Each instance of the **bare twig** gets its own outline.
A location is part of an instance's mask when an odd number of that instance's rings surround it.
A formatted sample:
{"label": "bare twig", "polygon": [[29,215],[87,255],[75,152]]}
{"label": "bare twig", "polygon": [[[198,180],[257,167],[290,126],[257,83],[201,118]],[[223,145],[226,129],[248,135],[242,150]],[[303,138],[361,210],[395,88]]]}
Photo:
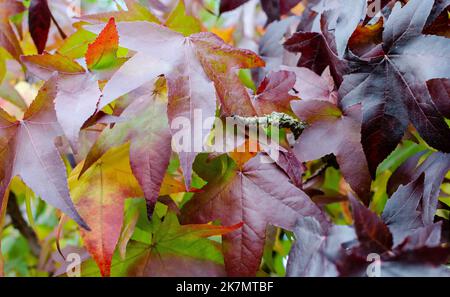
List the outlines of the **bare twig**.
{"label": "bare twig", "polygon": [[54,17],[53,14],[50,13],[51,18],[57,29],[62,39],[66,39],[67,37],[67,36],[58,23]]}

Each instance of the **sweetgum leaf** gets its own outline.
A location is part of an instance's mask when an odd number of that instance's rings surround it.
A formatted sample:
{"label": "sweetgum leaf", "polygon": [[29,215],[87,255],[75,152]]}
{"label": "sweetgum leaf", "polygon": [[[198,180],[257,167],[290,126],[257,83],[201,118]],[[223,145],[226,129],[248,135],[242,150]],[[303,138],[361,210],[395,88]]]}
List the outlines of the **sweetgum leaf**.
{"label": "sweetgum leaf", "polygon": [[[301,55],[296,66],[309,68],[318,74],[322,73],[326,67],[330,67],[331,73],[337,85],[341,84],[343,75],[353,68],[353,63],[347,60],[346,53],[347,45],[349,40],[357,26],[364,17],[366,10],[366,0],[352,0],[344,2],[332,0],[328,1],[323,0],[311,3],[313,13],[310,18],[301,21],[299,25],[299,31],[293,34],[284,44],[285,49],[291,52],[301,53]],[[313,25],[307,25],[303,23],[305,21]]]}
{"label": "sweetgum leaf", "polygon": [[264,155],[259,154],[240,167],[225,154],[209,162],[204,154],[199,156],[194,169],[202,178],[208,181],[202,192],[196,194],[181,210],[181,217],[183,222],[198,223],[220,220],[223,225],[231,225],[243,222],[242,228],[224,236],[223,241],[225,260],[225,266],[229,276],[254,276],[259,267],[262,255],[267,224],[281,227],[288,230],[292,230],[298,217],[302,216],[315,217],[321,223],[326,224],[326,219],[321,211],[309,198],[304,192],[290,183],[288,178],[275,164],[263,162]]}
{"label": "sweetgum leaf", "polygon": [[[394,258],[381,261],[380,266],[381,277],[450,277],[450,270],[444,265],[443,265],[448,257],[448,249],[441,247],[426,247],[416,251],[411,251]],[[367,260],[366,256],[350,255],[341,261],[338,266],[339,276],[348,277],[367,277],[367,271],[371,267],[367,266],[374,263]],[[410,259],[416,259],[416,255],[418,255],[423,259],[433,259],[434,261],[424,263],[416,260],[412,261]],[[435,265],[437,261],[440,265]]]}
{"label": "sweetgum leaf", "polygon": [[356,103],[362,103],[363,116],[362,133],[363,147],[368,160],[371,174],[374,175],[378,164],[388,156],[400,141],[406,129],[407,125],[411,122],[428,144],[439,150],[446,152],[450,152],[450,130],[432,100],[426,85],[426,81],[436,78],[450,77],[449,57],[450,47],[450,41],[442,37],[421,34],[423,28],[432,8],[433,1],[425,1],[411,0],[403,8],[398,1],[385,25],[383,33],[383,55],[371,59],[367,61],[360,61],[358,71],[346,76],[340,90],[342,97],[342,104],[345,109]]}
{"label": "sweetgum leaf", "polygon": [[89,45],[85,56],[87,68],[92,71],[93,70],[102,70],[110,68],[117,63],[117,53],[119,42],[119,38],[115,24],[114,18],[111,18],[105,27],[100,33],[94,42]]}
{"label": "sweetgum leaf", "polygon": [[[255,114],[248,94],[234,71],[240,68],[248,68],[264,66],[264,62],[255,54],[247,50],[237,49],[225,44],[222,40],[212,33],[198,33],[187,37],[156,24],[145,22],[117,23],[121,46],[137,51],[135,55],[119,69],[105,86],[102,99],[100,103],[100,109],[117,98],[161,74],[168,76],[168,81],[175,80],[181,75],[187,75],[194,82],[198,83],[206,89],[211,89],[209,85],[214,86],[227,114],[250,115]],[[88,26],[87,29],[96,32],[100,32],[101,26]],[[189,73],[191,67],[201,72],[197,73]],[[135,35],[136,31],[140,32],[140,38],[136,40]],[[187,101],[202,99],[194,96]],[[153,40],[152,45],[144,40]],[[208,110],[207,106],[212,105],[208,102],[204,109]],[[208,100],[214,101],[214,96]],[[239,97],[241,101],[235,102]]]}
{"label": "sweetgum leaf", "polygon": [[343,248],[342,244],[356,239],[356,234],[352,227],[348,226],[341,226],[333,225],[323,226],[315,219],[311,217],[305,217],[298,220],[294,230],[295,235],[297,239],[290,252],[286,270],[286,275],[290,277],[322,277],[337,276],[338,274],[334,264],[329,258],[338,253]]}
{"label": "sweetgum leaf", "polygon": [[40,55],[33,55],[21,56],[21,60],[27,67],[28,71],[43,80],[48,79],[55,71],[59,73],[72,75],[85,73],[85,69],[81,65],[69,58],[59,53],[53,54],[47,53],[49,52],[45,52]]}
{"label": "sweetgum leaf", "polygon": [[368,59],[371,57],[378,55],[381,50],[382,36],[384,20],[383,18],[379,18],[378,22],[374,24],[358,25],[357,27],[349,39],[348,48],[351,53],[363,59]]}
{"label": "sweetgum leaf", "polygon": [[[216,93],[220,100],[224,113],[228,115],[254,115],[255,112],[248,93],[236,74],[236,69],[263,66],[264,62],[255,54],[247,50],[236,49],[226,44],[214,34],[208,33],[197,33],[187,37],[156,24],[145,22],[138,22],[128,23],[117,23],[121,44],[125,47],[138,52],[118,70],[114,74],[103,89],[103,96],[100,101],[99,108],[103,107],[120,96],[133,90],[161,74],[165,74],[168,84],[168,91],[169,97],[168,110],[169,122],[182,117],[194,123],[195,112],[202,112],[202,118],[214,117],[216,109]],[[201,149],[193,147],[190,152],[180,151],[180,157],[181,165],[185,176],[186,188],[189,189],[191,181],[191,167],[196,155]],[[186,137],[191,140],[190,134],[196,135],[195,144],[202,143],[203,136],[198,133],[192,134],[195,125],[191,125],[190,133]],[[98,25],[87,28],[95,32],[100,29]],[[208,127],[203,127],[206,131],[212,128],[212,124]],[[140,38],[136,39],[136,32],[140,32]],[[145,41],[152,39],[152,43]],[[175,128],[171,133],[176,133]]]}
{"label": "sweetgum leaf", "polygon": [[[435,20],[439,17],[444,10],[450,6],[450,0],[435,0],[434,3],[433,7],[427,20],[425,27],[427,28],[432,25]],[[448,14],[447,17],[448,19]]]}
{"label": "sweetgum leaf", "polygon": [[294,8],[297,4],[301,2],[301,0],[261,0],[261,4],[262,8],[266,14],[268,19],[267,18],[267,23],[270,23],[276,20],[280,20],[281,16],[284,15],[288,14],[292,8]]}
{"label": "sweetgum leaf", "polygon": [[[440,244],[442,223],[435,223],[415,229],[405,237],[395,239],[401,241],[393,245],[391,231],[397,236],[398,232],[394,229],[390,229],[377,215],[362,205],[349,195],[354,219],[354,226],[358,239],[345,242],[329,243],[335,251],[327,253],[327,259],[333,263],[340,276],[368,276],[369,272],[374,272],[374,253],[378,257],[380,268],[381,276],[450,276],[450,270],[444,266],[450,254],[450,249]],[[410,210],[404,208],[404,204],[396,203],[397,213],[407,216]],[[407,197],[415,189],[405,189],[400,195]],[[423,183],[423,175],[417,184]],[[318,231],[312,231],[319,236]],[[295,247],[303,245],[297,243]],[[299,253],[295,249],[292,253]],[[302,262],[297,259],[297,264]],[[395,198],[398,202],[400,198]],[[392,209],[394,205],[388,207]]]}
{"label": "sweetgum leaf", "polygon": [[302,31],[294,33],[291,37],[284,42],[284,48],[290,52],[301,53],[300,59],[298,61],[297,66],[308,68],[320,75],[328,66],[337,85],[340,85],[343,79],[343,75],[347,72],[350,66],[348,62],[338,56],[336,45],[335,37],[329,33],[330,12],[329,14],[322,14],[320,20],[320,32],[306,32]]}
{"label": "sweetgum leaf", "polygon": [[223,13],[235,9],[248,1],[249,0],[221,0],[219,9],[220,13]]}
{"label": "sweetgum leaf", "polygon": [[173,10],[169,15],[164,25],[173,30],[181,33],[186,36],[196,33],[201,32],[202,27],[201,22],[194,17],[186,14],[184,0],[179,0],[178,3]]}
{"label": "sweetgum leaf", "polygon": [[426,82],[432,99],[438,110],[445,118],[450,118],[450,79],[433,79]]}
{"label": "sweetgum leaf", "polygon": [[361,135],[360,112],[357,107],[348,114],[344,114],[337,106],[327,101],[311,100],[291,101],[292,109],[299,118],[310,124],[303,132],[298,141],[294,146],[294,151],[300,160],[304,162],[319,159],[329,154],[334,154],[344,177],[351,187],[367,205],[369,201],[371,180],[366,160],[361,143]]}
{"label": "sweetgum leaf", "polygon": [[[394,249],[397,250],[405,251],[408,250],[413,250],[418,247],[430,246],[429,247],[440,245],[441,241],[442,222],[438,222],[430,225],[421,227],[410,232],[408,236],[404,238],[404,240],[399,242],[401,243]],[[395,238],[395,231],[394,236]]]}
{"label": "sweetgum leaf", "polygon": [[399,166],[393,173],[389,179],[387,186],[386,193],[390,196],[397,190],[400,185],[405,185],[409,183],[409,182],[413,180],[412,178],[415,173],[416,168],[419,162],[422,157],[427,151],[420,151],[410,157]]}
{"label": "sweetgum leaf", "polygon": [[[267,23],[271,23],[272,21],[279,20],[281,16],[286,14],[302,0],[261,0],[261,5],[268,18]],[[219,12],[222,13],[230,11],[248,2],[250,0],[220,0]]]}
{"label": "sweetgum leaf", "polygon": [[[366,208],[353,198],[349,197],[355,212],[354,216],[355,226],[339,226],[331,224],[325,227],[321,226],[315,221],[309,218],[299,220],[295,232],[297,238],[290,253],[287,271],[287,276],[354,276],[365,277],[371,272],[375,272],[373,268],[375,258],[373,258],[375,251],[379,259],[381,276],[450,276],[450,270],[444,266],[450,254],[450,248],[440,245],[442,223],[437,223],[417,229],[405,238],[400,244],[387,248],[386,244],[390,245],[389,231],[378,216]],[[355,232],[359,237],[355,238]]]}
{"label": "sweetgum leaf", "polygon": [[142,192],[137,181],[133,175],[129,164],[128,151],[128,145],[124,145],[110,150],[78,180],[78,176],[83,164],[79,164],[72,172],[69,178],[69,183],[71,195],[76,206],[81,215],[86,218],[86,222],[90,227],[91,231],[80,230],[81,235],[85,246],[98,265],[103,277],[110,275],[112,257],[119,238],[123,223],[124,203],[124,199],[142,196]]}
{"label": "sweetgum leaf", "polygon": [[28,71],[43,80],[47,80],[54,72],[58,72],[57,81],[57,92],[55,100],[55,107],[58,120],[66,136],[69,140],[73,149],[76,153],[78,146],[79,132],[84,123],[93,115],[97,108],[97,104],[101,95],[96,76],[88,72],[79,64],[66,56],[57,53],[51,54],[45,52],[41,55],[21,56],[21,60],[26,66]]}
{"label": "sweetgum leaf", "polygon": [[[450,2],[446,2],[449,4],[446,10],[445,7],[440,7],[443,9],[441,10],[435,10],[436,5],[437,1],[429,17],[425,28],[423,31],[424,34],[428,34],[442,36],[448,38],[450,38],[450,32],[448,29],[448,15],[450,7]],[[439,15],[435,15],[432,13],[436,13],[440,11],[441,12]]]}
{"label": "sweetgum leaf", "polygon": [[[441,231],[442,224],[436,223],[429,226],[417,229],[391,250],[379,255],[381,276],[385,277],[394,276],[419,276],[423,277],[430,276],[450,276],[450,270],[442,264],[446,264],[450,254],[450,248],[440,245]],[[335,257],[334,259],[341,276],[367,276],[369,265],[374,262],[368,258],[370,251],[363,251],[358,247],[355,247],[342,253],[340,257]]]}
{"label": "sweetgum leaf", "polygon": [[155,88],[152,96],[145,94],[135,99],[121,114],[116,124],[111,128],[106,128],[100,135],[90,150],[80,174],[85,172],[111,148],[118,145],[130,142],[130,161],[132,170],[142,188],[146,198],[148,210],[148,215],[152,214],[169,161],[171,152],[171,138],[167,116],[167,94],[163,88],[159,89]]}
{"label": "sweetgum leaf", "polygon": [[366,251],[370,251],[372,253],[382,253],[390,250],[393,246],[393,237],[388,227],[379,216],[371,211],[350,195],[349,198],[350,203],[351,203],[355,229],[357,236],[362,248]]}
{"label": "sweetgum leaf", "polygon": [[146,7],[141,4],[136,0],[124,0],[127,7],[127,10],[116,11],[89,15],[83,15],[80,19],[85,21],[92,22],[109,22],[110,18],[114,18],[116,22],[148,21],[151,22],[159,23],[159,19],[149,11]]}
{"label": "sweetgum leaf", "polygon": [[47,0],[31,0],[28,12],[28,24],[30,33],[39,54],[40,54],[44,51],[46,44],[51,23],[52,16],[49,8]]}
{"label": "sweetgum leaf", "polygon": [[82,28],[79,28],[76,32],[69,36],[63,41],[61,46],[58,48],[57,52],[70,58],[75,59],[84,57],[86,52],[87,52],[88,46],[91,43],[97,38],[97,35]]}
{"label": "sweetgum leaf", "polygon": [[[114,257],[111,268],[111,276],[169,276],[173,277],[178,276],[201,276],[205,277],[222,276],[226,275],[223,264],[223,257],[220,244],[214,240],[208,239],[208,237],[226,234],[234,231],[240,228],[242,224],[238,224],[231,226],[218,226],[207,224],[180,225],[176,216],[173,212],[168,212],[163,221],[156,226],[152,238],[151,244],[134,241],[129,242],[127,250],[126,258],[122,259],[117,253]],[[87,260],[81,268],[84,276],[94,276],[98,274],[98,268],[94,267]]]}
{"label": "sweetgum leaf", "polygon": [[382,214],[382,217],[384,221],[389,227],[393,234],[395,243],[398,243],[408,236],[411,232],[420,227],[424,226],[420,215],[422,214],[418,210],[419,205],[423,197],[424,191],[424,176],[422,173],[418,179],[405,186],[401,186],[388,201]]}
{"label": "sweetgum leaf", "polygon": [[53,101],[56,95],[56,79],[53,75],[41,88],[36,98],[26,111],[22,120],[16,120],[0,109],[0,121],[2,122],[0,132],[2,153],[0,159],[2,165],[0,195],[2,200],[13,176],[18,176],[41,198],[62,211],[72,218],[83,228],[88,229],[87,225],[77,212],[71,200],[67,184],[66,168],[59,154],[54,142],[56,137],[63,135],[62,130],[57,121]]}
{"label": "sweetgum leaf", "polygon": [[219,244],[211,240],[207,239],[207,237],[226,234],[234,231],[243,225],[240,223],[228,227],[216,226],[207,224],[191,225],[179,225],[177,217],[173,213],[169,212],[158,230],[153,236],[152,247],[145,250],[144,255],[135,264],[130,267],[128,271],[133,275],[149,276],[153,275],[164,276],[224,276],[223,263],[223,258]]}
{"label": "sweetgum leaf", "polygon": [[[334,31],[334,38],[328,38],[328,42],[334,41],[336,49],[336,52],[339,58],[343,58],[346,51],[347,45],[350,38],[358,25],[365,15],[366,11],[366,0],[349,0],[345,2],[340,1],[339,6],[336,8],[324,11],[323,17],[327,19],[328,28],[323,28],[322,30],[326,29]],[[325,36],[328,34],[324,31]]]}
{"label": "sweetgum leaf", "polygon": [[271,113],[274,111],[289,113],[291,100],[298,99],[289,93],[295,85],[296,79],[296,75],[292,72],[281,70],[283,71],[270,72],[259,85],[256,94],[252,99],[253,104],[256,110],[258,115],[266,115]]}
{"label": "sweetgum leaf", "polygon": [[292,148],[287,148],[286,151],[279,150],[279,155],[276,161],[276,163],[289,177],[295,186],[299,187],[303,184],[302,177],[305,170],[305,166],[297,157],[295,153]]}
{"label": "sweetgum leaf", "polygon": [[[383,11],[384,8],[393,1],[391,0],[368,0],[367,3],[368,3],[368,7],[366,19],[364,21],[364,25],[365,25],[373,18],[371,17],[376,17],[379,12]],[[377,9],[378,7],[378,10],[374,10]]]}
{"label": "sweetgum leaf", "polygon": [[[397,177],[402,174],[403,170],[394,172],[392,179],[389,184],[391,191],[398,188],[402,184],[408,184],[418,179],[423,174],[425,174],[424,186],[422,199],[420,203],[421,219],[422,223],[426,226],[431,225],[434,221],[434,217],[437,209],[438,201],[438,197],[440,193],[440,188],[445,176],[450,169],[450,156],[447,154],[437,152],[432,154],[427,158],[420,165],[413,169],[407,175],[403,175],[402,178]],[[413,156],[407,161],[413,163],[407,166],[412,168],[415,160],[417,165],[418,159]],[[410,215],[414,215],[412,212]]]}
{"label": "sweetgum leaf", "polygon": [[[334,257],[334,261],[341,276],[365,276],[369,265],[368,256],[373,252],[377,253],[381,262],[381,276],[449,276],[449,270],[441,264],[446,264],[450,253],[450,248],[440,245],[442,223],[426,222],[423,218],[426,213],[422,211],[415,211],[420,199],[423,195],[423,188],[424,177],[422,173],[417,180],[398,190],[386,207],[385,212],[382,216],[383,221],[374,213],[362,206],[354,204],[358,202],[349,196],[352,204],[356,231],[358,235],[359,245],[353,247]],[[377,228],[360,228],[360,224],[368,226],[377,226]],[[390,230],[394,237],[394,245],[392,245],[392,236]],[[405,233],[406,226],[411,228]],[[359,213],[354,213],[357,208]]]}
{"label": "sweetgum leaf", "polygon": [[299,18],[292,16],[279,21],[276,21],[267,26],[266,30],[259,42],[258,51],[259,55],[263,58],[266,63],[266,66],[260,70],[265,74],[270,71],[278,70],[281,65],[295,65],[298,59],[297,54],[291,53],[284,49],[282,44],[282,40],[290,35],[291,28]]}
{"label": "sweetgum leaf", "polygon": [[321,76],[312,71],[307,68],[299,67],[294,67],[280,66],[281,69],[290,71],[294,72],[296,77],[296,81],[293,87],[298,93],[297,95],[304,100],[317,100],[328,101],[332,103],[336,103],[336,93],[334,90],[334,82],[329,72],[329,68],[325,69]]}
{"label": "sweetgum leaf", "polygon": [[19,60],[20,55],[22,54],[22,50],[12,27],[9,21],[11,16],[13,16],[24,11],[25,8],[21,1],[15,0],[1,0],[0,3],[0,46],[5,48],[16,60]]}

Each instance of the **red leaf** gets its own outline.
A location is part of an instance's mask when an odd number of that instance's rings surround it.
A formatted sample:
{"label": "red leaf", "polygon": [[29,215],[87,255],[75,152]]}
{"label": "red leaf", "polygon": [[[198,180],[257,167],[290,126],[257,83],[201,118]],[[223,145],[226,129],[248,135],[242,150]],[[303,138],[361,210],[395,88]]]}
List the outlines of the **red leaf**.
{"label": "red leaf", "polygon": [[206,157],[201,155],[203,158],[198,157],[194,167],[197,173],[208,182],[202,193],[195,194],[193,198],[182,208],[182,218],[183,222],[202,223],[219,219],[223,225],[232,225],[243,221],[242,228],[223,237],[223,243],[226,269],[229,276],[254,276],[259,267],[263,251],[266,227],[270,224],[281,227],[288,230],[292,230],[299,216],[314,216],[320,223],[325,223],[326,219],[318,207],[301,190],[290,183],[288,177],[274,164],[261,162],[262,155],[257,155],[241,167],[237,166],[228,156],[224,155],[215,159],[208,164]]}
{"label": "red leaf", "polygon": [[427,82],[427,86],[430,93],[432,99],[436,107],[443,116],[450,119],[450,79],[433,79],[428,81]]}
{"label": "red leaf", "polygon": [[341,105],[345,108],[358,103],[362,103],[363,116],[362,131],[363,147],[369,163],[370,173],[374,176],[378,165],[392,152],[400,141],[410,121],[429,145],[444,152],[450,152],[450,129],[436,107],[428,91],[426,82],[431,79],[450,76],[450,70],[448,64],[450,49],[450,43],[449,39],[437,36],[421,34],[423,28],[431,11],[434,1],[411,0],[402,7],[398,1],[383,29],[383,54],[367,61],[359,60],[357,70],[346,76],[339,92],[342,97]]}
{"label": "red leaf", "polygon": [[120,236],[123,224],[124,202],[126,198],[140,197],[142,192],[135,178],[132,173],[127,156],[128,152],[127,145],[110,150],[92,167],[78,180],[78,174],[82,167],[82,163],[71,173],[70,184],[71,194],[80,213],[85,218],[91,229],[90,231],[80,230],[81,235],[85,246],[96,262],[100,269],[102,276],[109,276],[110,274],[112,257]]}
{"label": "red leaf", "polygon": [[382,253],[391,250],[393,243],[392,235],[387,225],[383,222],[379,216],[371,211],[363,205],[351,195],[349,195],[349,200],[351,204],[354,221],[355,230],[362,248],[369,253]]}
{"label": "red leaf", "polygon": [[40,54],[44,51],[46,44],[51,23],[51,13],[48,5],[47,0],[31,0],[29,8],[29,12],[28,23],[30,33],[39,54]]}
{"label": "red leaf", "polygon": [[290,112],[290,101],[297,98],[289,93],[294,86],[296,79],[295,74],[289,71],[283,71],[270,72],[259,85],[256,94],[252,99],[254,105],[258,115],[266,115],[270,114],[274,111],[283,112]]}
{"label": "red leaf", "polygon": [[424,173],[417,179],[405,186],[401,186],[388,201],[382,214],[383,219],[393,234],[394,238],[396,244],[404,240],[404,238],[414,230],[424,226],[419,209],[419,205],[423,198],[424,192]]}
{"label": "red leaf", "polygon": [[119,38],[115,23],[114,18],[111,18],[105,27],[100,33],[96,39],[93,43],[89,44],[88,49],[85,56],[87,67],[90,71],[95,69],[102,70],[108,68],[114,65],[116,60],[116,56],[118,48],[119,42]]}
{"label": "red leaf", "polygon": [[145,94],[135,99],[121,114],[118,123],[115,124],[113,128],[106,128],[98,138],[92,147],[85,161],[81,175],[98,160],[109,149],[118,145],[130,142],[130,161],[132,170],[140,184],[146,197],[149,217],[152,214],[169,161],[171,153],[171,137],[166,113],[167,111],[165,97],[160,94],[161,90],[154,89],[153,96]]}
{"label": "red leaf", "polygon": [[[171,126],[174,119],[186,118],[192,123],[201,118],[195,114],[201,111],[203,119],[214,117],[216,109],[216,93],[220,100],[223,112],[227,115],[254,115],[255,111],[253,107],[248,93],[236,74],[236,69],[263,66],[264,62],[255,54],[247,50],[236,49],[224,43],[220,38],[210,33],[200,33],[191,35],[187,37],[156,24],[147,22],[136,22],[130,23],[124,22],[117,25],[121,43],[125,47],[138,52],[116,72],[104,87],[103,96],[99,104],[100,109],[120,96],[140,86],[161,74],[165,74],[167,79],[169,96],[168,115]],[[180,151],[180,158],[187,190],[191,186],[191,167],[197,153],[203,149],[191,146],[189,152]],[[202,144],[203,135],[195,134],[194,145]],[[97,32],[101,30],[100,26],[92,26],[87,29]],[[136,39],[136,32],[140,32],[141,38]],[[192,141],[191,135],[186,135],[187,140]],[[212,127],[212,122],[209,127],[203,127],[206,131]],[[193,123],[189,132],[192,136]],[[172,135],[178,130],[172,129]],[[150,44],[147,40],[154,40]]]}
{"label": "red leaf", "polygon": [[56,71],[58,72],[57,83],[57,94],[55,100],[55,104],[56,114],[59,122],[74,151],[77,152],[79,135],[80,130],[84,123],[93,115],[97,108],[97,105],[101,95],[96,76],[86,71],[81,65],[67,57],[57,53],[53,55],[45,52],[41,55],[22,56],[20,60],[27,66],[27,70],[42,80],[47,80]]}
{"label": "red leaf", "polygon": [[36,98],[25,113],[23,120],[17,121],[0,109],[0,121],[2,122],[0,132],[2,154],[0,158],[2,165],[2,181],[0,189],[0,199],[2,199],[9,185],[11,178],[17,175],[41,198],[64,212],[81,226],[88,229],[88,227],[76,210],[70,197],[67,182],[66,168],[54,143],[56,137],[62,135],[62,131],[57,121],[53,101],[56,95],[56,78],[52,77],[43,86]]}
{"label": "red leaf", "polygon": [[331,153],[335,155],[345,180],[349,183],[351,187],[367,205],[369,201],[371,180],[366,160],[361,143],[359,109],[352,110],[352,113],[345,115],[332,103],[325,101],[312,100],[308,101],[303,100],[291,103],[294,113],[301,119],[306,121],[311,124],[303,132],[298,142],[294,147],[294,151],[301,161],[309,161],[318,159]]}

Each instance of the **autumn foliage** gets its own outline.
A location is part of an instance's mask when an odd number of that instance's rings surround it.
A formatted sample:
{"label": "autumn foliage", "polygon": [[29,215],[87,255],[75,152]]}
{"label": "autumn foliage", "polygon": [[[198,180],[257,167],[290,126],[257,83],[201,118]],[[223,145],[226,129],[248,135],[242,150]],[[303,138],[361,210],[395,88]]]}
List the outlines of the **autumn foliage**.
{"label": "autumn foliage", "polygon": [[[64,0],[0,0],[0,203],[1,275],[71,276],[69,255],[79,255],[81,276],[369,276],[373,259],[377,259],[382,276],[448,276],[450,229],[450,80],[449,0],[379,1],[375,0],[183,1],[152,1],[124,0],[122,6],[112,1],[105,7],[91,0],[81,4],[81,12]],[[191,145],[188,150],[176,150],[182,118],[192,125],[185,132]],[[243,132],[228,129],[228,118],[244,124]],[[227,142],[226,150],[216,150],[213,144],[224,138]],[[263,126],[255,141],[252,126]],[[260,140],[265,136],[277,139],[276,143]]]}

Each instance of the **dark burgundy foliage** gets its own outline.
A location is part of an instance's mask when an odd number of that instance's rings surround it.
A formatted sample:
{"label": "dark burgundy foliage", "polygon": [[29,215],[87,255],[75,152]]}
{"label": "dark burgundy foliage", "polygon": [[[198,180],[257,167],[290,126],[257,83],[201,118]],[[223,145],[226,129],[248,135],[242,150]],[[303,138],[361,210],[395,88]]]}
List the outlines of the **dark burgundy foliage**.
{"label": "dark burgundy foliage", "polygon": [[[287,269],[288,276],[366,276],[372,272],[378,262],[382,276],[449,276],[450,272],[446,266],[450,253],[449,247],[441,239],[443,225],[435,216],[442,193],[440,188],[450,167],[450,130],[445,118],[450,117],[450,42],[448,34],[448,0],[437,0],[381,1],[379,14],[374,16],[367,13],[374,1],[332,1],[318,0],[310,1],[300,19],[297,31],[283,43],[286,51],[301,54],[296,66],[309,68],[319,75],[328,67],[338,89],[337,108],[334,112],[331,103],[312,103],[298,94],[303,100],[291,104],[297,116],[311,124],[304,132],[299,142],[302,149],[296,149],[302,160],[318,159],[318,156],[304,159],[307,154],[319,155],[326,143],[340,143],[332,140],[341,137],[349,143],[352,133],[336,126],[338,122],[319,128],[319,124],[332,115],[342,120],[356,106],[361,104],[361,143],[371,176],[375,178],[378,165],[388,157],[402,140],[408,128],[415,129],[429,146],[439,151],[422,150],[408,158],[391,174],[386,187],[389,198],[380,216],[365,206],[350,192],[344,198],[348,199],[352,210],[353,226],[324,225],[311,218],[299,218],[294,230],[297,240],[290,253]],[[303,185],[316,202],[315,197],[326,197],[323,191],[313,187],[322,180],[318,175]],[[356,193],[359,189],[346,175],[342,160],[338,158],[341,173]],[[308,144],[307,138],[316,129],[315,142],[323,145]],[[320,112],[313,112],[312,105],[324,105]],[[357,146],[353,146],[349,151],[357,152]],[[356,163],[354,152],[350,160]],[[338,150],[330,152],[338,156]]]}
{"label": "dark burgundy foliage", "polygon": [[[279,20],[282,15],[288,14],[291,9],[302,1],[300,0],[261,0],[261,5],[266,14],[268,18],[267,23],[270,23],[275,20]],[[249,1],[250,0],[220,0],[220,14],[225,12],[230,11],[240,6]]]}
{"label": "dark burgundy foliage", "polygon": [[[357,27],[364,15],[364,9],[359,10],[362,1],[355,1],[359,6],[351,8],[346,4],[336,4],[332,1],[324,2],[324,12],[316,16],[319,26],[308,31],[298,31],[283,44],[288,51],[302,53],[297,66],[307,67],[320,74],[328,65],[340,91],[342,107],[346,109],[355,104],[363,103],[362,142],[372,176],[374,176],[378,164],[389,155],[400,141],[409,123],[413,124],[429,145],[444,152],[450,152],[450,131],[442,116],[446,114],[448,94],[442,91],[448,89],[448,83],[445,79],[433,80],[450,76],[449,59],[450,41],[444,37],[423,35],[421,33],[432,11],[443,11],[440,1],[434,6],[432,1],[412,1],[403,6],[398,1],[383,28],[381,45],[372,44],[373,39],[365,40],[373,45],[370,54],[360,57],[346,50],[348,40]],[[436,66],[429,69],[430,63]]]}
{"label": "dark burgundy foliage", "polygon": [[[426,222],[422,219],[426,212],[417,207],[424,194],[424,173],[418,179],[399,189],[390,199],[381,218],[371,211],[350,195],[349,199],[351,203],[354,222],[354,227],[331,225],[322,226],[312,218],[306,218],[296,221],[295,234],[298,239],[291,251],[287,270],[288,276],[367,276],[374,259],[380,261],[381,276],[450,276],[450,271],[445,266],[450,255],[450,248],[441,244],[441,223]],[[433,207],[427,204],[421,207],[425,208]],[[379,259],[372,258],[375,254]]]}
{"label": "dark burgundy foliage", "polygon": [[33,0],[30,2],[28,23],[31,36],[35,44],[39,54],[40,54],[44,51],[46,44],[51,23],[51,13],[48,5],[47,0]]}
{"label": "dark burgundy foliage", "polygon": [[[450,76],[450,69],[449,64],[450,41],[446,38],[421,34],[434,2],[413,0],[402,7],[398,2],[384,26],[382,51],[375,56],[357,60],[357,70],[345,76],[340,92],[342,99],[341,104],[345,108],[357,103],[363,103],[362,143],[369,163],[370,172],[374,175],[378,164],[387,157],[400,141],[409,123],[412,123],[429,145],[444,152],[450,152],[450,130],[444,119],[434,103],[427,87],[426,82],[431,79]],[[429,68],[430,63],[435,66]]]}

